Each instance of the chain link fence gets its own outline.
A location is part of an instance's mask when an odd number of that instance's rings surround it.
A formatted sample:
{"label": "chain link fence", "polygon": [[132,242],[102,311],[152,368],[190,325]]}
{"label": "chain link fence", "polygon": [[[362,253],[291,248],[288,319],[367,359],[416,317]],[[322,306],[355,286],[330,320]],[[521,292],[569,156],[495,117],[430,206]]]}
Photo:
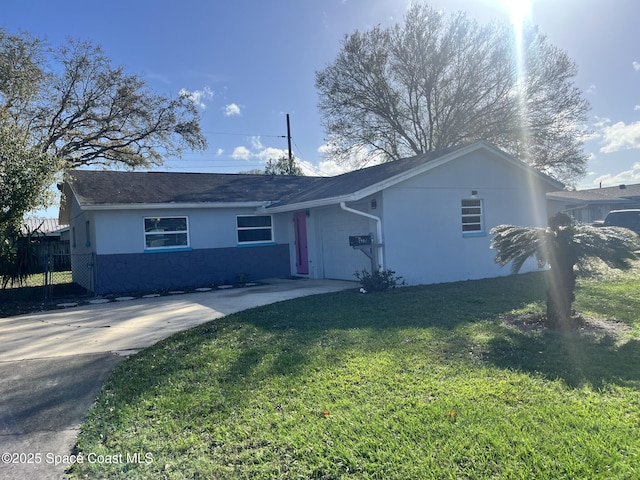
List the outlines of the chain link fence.
{"label": "chain link fence", "polygon": [[5,275],[0,275],[0,317],[30,312],[43,306],[50,306],[58,303],[73,302],[80,299],[94,296],[96,282],[95,255],[91,253],[87,254],[70,254],[67,242],[52,242],[48,245],[38,245],[32,251],[31,258],[19,281],[13,281]]}
{"label": "chain link fence", "polygon": [[72,254],[50,253],[42,257],[41,262],[43,269],[43,302],[50,303],[62,299],[72,297],[83,297],[92,296],[95,289],[95,259],[94,254]]}

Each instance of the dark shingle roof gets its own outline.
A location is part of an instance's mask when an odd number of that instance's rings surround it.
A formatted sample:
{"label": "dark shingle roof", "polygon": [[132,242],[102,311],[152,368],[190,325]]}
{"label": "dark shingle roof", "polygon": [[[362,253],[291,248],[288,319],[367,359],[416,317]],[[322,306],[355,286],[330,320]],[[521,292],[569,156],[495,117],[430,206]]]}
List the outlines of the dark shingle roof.
{"label": "dark shingle roof", "polygon": [[114,205],[131,204],[273,202],[278,205],[284,205],[348,195],[402,173],[455,150],[454,148],[437,152],[420,155],[354,171],[333,177],[276,176],[262,175],[158,172],[75,170],[70,172],[72,188],[81,205]]}
{"label": "dark shingle roof", "polygon": [[[76,170],[70,172],[72,189],[81,205],[117,205],[189,203],[223,203],[266,202],[276,207],[320,201],[342,199],[370,187],[380,186],[391,179],[400,179],[402,175],[465,148],[496,148],[485,142],[475,142],[471,144],[423,154],[354,171],[333,177],[272,176],[266,175],[193,173],[104,171]],[[558,186],[562,185],[544,174],[538,174]]]}
{"label": "dark shingle roof", "polygon": [[191,173],[76,170],[70,172],[72,188],[81,205],[155,204],[168,203],[223,203],[276,201],[287,195],[295,194],[321,181],[320,177],[275,176],[262,175]]}
{"label": "dark shingle roof", "polygon": [[439,158],[461,147],[457,147],[435,152],[427,153],[408,158],[393,161],[353,171],[337,176],[328,178],[302,191],[290,195],[283,199],[278,205],[285,205],[346,196],[394,177],[433,160]]}
{"label": "dark shingle roof", "polygon": [[625,185],[610,187],[590,189],[574,191],[562,191],[552,192],[547,195],[549,199],[565,201],[572,203],[584,202],[589,203],[623,203],[640,198],[640,184],[635,184],[631,185]]}

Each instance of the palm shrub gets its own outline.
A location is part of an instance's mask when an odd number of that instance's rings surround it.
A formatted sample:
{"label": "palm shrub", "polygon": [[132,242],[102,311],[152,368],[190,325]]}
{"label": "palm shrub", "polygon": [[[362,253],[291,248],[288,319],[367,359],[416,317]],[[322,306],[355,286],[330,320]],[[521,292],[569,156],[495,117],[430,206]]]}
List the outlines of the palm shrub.
{"label": "palm shrub", "polygon": [[490,233],[495,235],[490,246],[497,251],[495,261],[502,266],[511,263],[512,273],[517,273],[528,258],[535,257],[540,268],[549,264],[547,298],[547,320],[552,327],[560,328],[571,318],[572,304],[575,299],[576,267],[592,258],[599,258],[612,268],[627,269],[631,267],[631,261],[636,258],[636,252],[640,247],[639,237],[629,229],[615,227],[597,227],[578,223],[567,214],[559,213],[550,219],[548,228],[541,228],[501,225],[492,229]]}

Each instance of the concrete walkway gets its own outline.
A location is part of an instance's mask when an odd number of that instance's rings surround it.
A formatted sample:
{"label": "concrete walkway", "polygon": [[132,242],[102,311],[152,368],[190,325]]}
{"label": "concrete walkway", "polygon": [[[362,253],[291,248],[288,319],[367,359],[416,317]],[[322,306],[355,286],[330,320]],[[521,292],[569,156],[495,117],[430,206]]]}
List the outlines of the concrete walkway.
{"label": "concrete walkway", "polygon": [[303,296],[333,292],[358,287],[354,282],[324,280],[288,280],[276,279],[254,287],[186,294],[78,307],[35,314],[0,319],[0,456],[0,479],[62,479],[69,464],[66,458],[71,452],[79,427],[102,385],[116,365],[128,355],[182,330],[246,309]]}

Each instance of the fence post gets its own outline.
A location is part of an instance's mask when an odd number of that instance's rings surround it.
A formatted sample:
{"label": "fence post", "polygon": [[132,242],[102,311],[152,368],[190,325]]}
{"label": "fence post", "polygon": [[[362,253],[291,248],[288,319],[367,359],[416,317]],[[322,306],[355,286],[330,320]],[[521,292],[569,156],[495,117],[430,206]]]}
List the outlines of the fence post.
{"label": "fence post", "polygon": [[49,252],[43,252],[41,259],[42,264],[43,268],[43,303],[50,301],[52,297],[53,281],[53,260]]}

